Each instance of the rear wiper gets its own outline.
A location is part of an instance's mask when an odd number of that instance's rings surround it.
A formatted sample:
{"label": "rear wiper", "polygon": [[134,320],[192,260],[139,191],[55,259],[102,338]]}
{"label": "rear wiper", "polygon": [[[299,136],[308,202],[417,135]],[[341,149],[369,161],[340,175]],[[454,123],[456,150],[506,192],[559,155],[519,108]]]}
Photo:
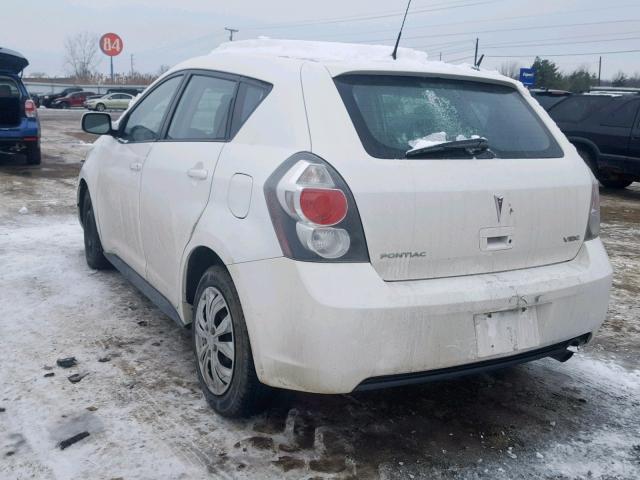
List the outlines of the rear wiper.
{"label": "rear wiper", "polygon": [[417,149],[413,149],[406,152],[406,157],[409,158],[420,156],[453,151],[460,151],[465,152],[472,156],[485,152],[489,150],[489,144],[486,138],[477,138],[475,139],[471,139],[446,142]]}

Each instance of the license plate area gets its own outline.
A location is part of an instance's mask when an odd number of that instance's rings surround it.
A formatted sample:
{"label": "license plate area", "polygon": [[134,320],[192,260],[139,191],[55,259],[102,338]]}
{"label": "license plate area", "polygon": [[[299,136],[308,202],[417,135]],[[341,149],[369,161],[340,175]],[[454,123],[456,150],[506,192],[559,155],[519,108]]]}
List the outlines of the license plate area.
{"label": "license plate area", "polygon": [[509,353],[538,346],[540,342],[539,327],[536,306],[505,311],[493,312],[474,315],[474,322],[477,344],[477,353],[479,358]]}

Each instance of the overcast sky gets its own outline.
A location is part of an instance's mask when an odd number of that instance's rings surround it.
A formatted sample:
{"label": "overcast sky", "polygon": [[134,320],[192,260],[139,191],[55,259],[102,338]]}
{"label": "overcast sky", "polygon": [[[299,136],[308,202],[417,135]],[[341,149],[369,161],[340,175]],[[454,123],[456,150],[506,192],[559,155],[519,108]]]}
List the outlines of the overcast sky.
{"label": "overcast sky", "polygon": [[[64,75],[64,41],[66,36],[86,31],[99,35],[112,30],[124,39],[125,50],[115,61],[115,71],[128,71],[133,54],[135,70],[154,73],[161,64],[171,65],[190,57],[207,53],[226,39],[225,25],[239,29],[236,39],[254,38],[261,35],[277,38],[284,38],[393,44],[407,2],[398,0],[296,0],[100,0],[62,0],[3,1],[0,23],[0,46],[22,51],[32,63],[27,71]],[[457,62],[471,60],[476,36],[480,37],[480,51],[486,55],[483,67],[498,68],[503,62],[516,61],[522,66],[530,65],[535,55],[549,55],[566,72],[583,65],[597,74],[599,53],[604,52],[602,78],[611,78],[619,69],[631,74],[640,71],[640,0],[413,0],[404,35],[403,45],[424,49],[434,58]],[[109,70],[107,57],[101,55],[102,60],[98,68],[105,73]],[[608,53],[631,50],[637,51],[626,53]]]}

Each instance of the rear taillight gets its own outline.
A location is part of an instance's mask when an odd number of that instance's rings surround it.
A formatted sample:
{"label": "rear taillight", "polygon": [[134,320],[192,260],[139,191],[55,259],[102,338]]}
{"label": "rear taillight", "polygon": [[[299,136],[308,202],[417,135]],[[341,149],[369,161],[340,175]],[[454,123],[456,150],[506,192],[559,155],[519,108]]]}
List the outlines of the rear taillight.
{"label": "rear taillight", "polygon": [[32,99],[28,99],[25,101],[24,108],[26,117],[30,118],[34,118],[37,117],[37,109],[35,104]]}
{"label": "rear taillight", "polygon": [[269,178],[265,184],[265,194],[272,221],[284,255],[295,260],[314,261],[355,262],[365,262],[369,261],[361,220],[351,192],[342,178],[330,165],[320,158],[310,153],[302,152],[293,156],[283,163]]}
{"label": "rear taillight", "polygon": [[591,240],[596,238],[599,236],[600,228],[600,207],[599,184],[595,179],[592,185],[591,201],[590,204],[589,215],[586,234],[585,235],[585,241]]}
{"label": "rear taillight", "polygon": [[325,226],[330,226],[335,225],[342,221],[346,216],[348,211],[348,203],[345,195],[341,190],[333,188],[302,188],[297,201],[297,206],[302,217],[310,223]]}

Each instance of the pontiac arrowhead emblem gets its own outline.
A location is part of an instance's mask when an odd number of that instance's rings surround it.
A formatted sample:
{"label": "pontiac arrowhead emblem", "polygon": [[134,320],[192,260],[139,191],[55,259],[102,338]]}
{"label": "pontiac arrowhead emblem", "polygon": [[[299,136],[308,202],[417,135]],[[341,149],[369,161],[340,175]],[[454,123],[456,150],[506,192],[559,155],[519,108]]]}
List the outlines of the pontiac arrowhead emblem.
{"label": "pontiac arrowhead emblem", "polygon": [[496,209],[498,223],[500,223],[502,214],[502,210],[504,197],[502,196],[494,195],[494,198]]}

